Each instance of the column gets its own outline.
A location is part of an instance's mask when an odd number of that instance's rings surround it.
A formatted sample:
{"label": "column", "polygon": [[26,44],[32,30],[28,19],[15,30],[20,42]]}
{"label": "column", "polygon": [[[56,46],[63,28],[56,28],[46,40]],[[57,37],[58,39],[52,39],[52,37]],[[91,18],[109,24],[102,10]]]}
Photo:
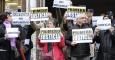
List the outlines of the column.
{"label": "column", "polygon": [[5,8],[5,0],[0,0],[0,13],[3,12],[4,12]]}
{"label": "column", "polygon": [[[22,1],[22,12],[26,12],[26,3],[27,5],[26,0],[19,0]],[[33,1],[34,1],[35,0],[33,0]]]}

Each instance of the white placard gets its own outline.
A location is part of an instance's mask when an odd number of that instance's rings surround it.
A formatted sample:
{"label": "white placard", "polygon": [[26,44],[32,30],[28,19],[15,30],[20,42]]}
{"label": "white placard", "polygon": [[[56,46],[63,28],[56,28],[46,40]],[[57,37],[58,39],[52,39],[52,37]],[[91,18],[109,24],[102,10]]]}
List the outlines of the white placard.
{"label": "white placard", "polygon": [[40,42],[42,43],[47,42],[45,43],[50,42],[60,42],[61,36],[61,32],[60,28],[40,28],[40,33],[38,37],[40,38]]}
{"label": "white placard", "polygon": [[76,6],[71,6],[69,7],[68,8],[66,14],[65,14],[67,18],[67,20],[75,20],[77,17],[77,15],[81,14],[86,12],[86,7]]}
{"label": "white placard", "polygon": [[30,39],[25,39],[24,41],[24,45],[29,45],[30,41]]}
{"label": "white placard", "polygon": [[103,16],[93,16],[92,19],[92,24],[93,26],[97,26],[97,20],[102,20],[103,18]]}
{"label": "white placard", "polygon": [[67,7],[71,6],[72,2],[69,0],[54,0],[53,3],[53,7],[60,8],[65,8],[66,10]]}
{"label": "white placard", "polygon": [[111,20],[109,19],[105,20],[101,20],[97,21],[97,27],[101,30],[106,30],[110,28],[111,28]]}
{"label": "white placard", "polygon": [[6,33],[8,38],[15,38],[19,36],[19,32],[20,33],[18,28],[6,28]]}
{"label": "white placard", "polygon": [[77,16],[77,13],[73,12],[67,12],[66,14],[67,20],[75,20]]}
{"label": "white placard", "polygon": [[44,21],[49,20],[48,13],[38,13],[34,14],[31,14],[31,21]]}
{"label": "white placard", "polygon": [[84,29],[72,29],[72,38],[73,42],[80,43],[91,43],[92,41],[93,36],[93,32],[92,28],[88,28]]}
{"label": "white placard", "polygon": [[40,7],[36,8],[32,8],[31,10],[32,12],[31,17],[31,21],[42,21],[49,20],[48,13],[48,7]]}
{"label": "white placard", "polygon": [[14,12],[11,14],[13,21],[12,19],[12,24],[15,25],[30,25],[30,13],[24,12]]}

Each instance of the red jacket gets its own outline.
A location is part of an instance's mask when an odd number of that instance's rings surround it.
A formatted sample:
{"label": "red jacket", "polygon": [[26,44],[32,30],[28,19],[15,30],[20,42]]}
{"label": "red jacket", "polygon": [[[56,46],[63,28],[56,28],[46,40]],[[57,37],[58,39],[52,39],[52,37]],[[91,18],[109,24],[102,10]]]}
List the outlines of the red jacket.
{"label": "red jacket", "polygon": [[[52,52],[53,56],[52,54],[53,60],[65,60],[63,51],[62,50],[62,49],[65,45],[64,36],[62,36],[61,39],[61,41],[56,43],[52,43]],[[38,40],[38,44],[40,48],[42,48],[43,53],[47,53],[48,51],[47,47],[48,47],[47,43],[40,43],[40,40]]]}

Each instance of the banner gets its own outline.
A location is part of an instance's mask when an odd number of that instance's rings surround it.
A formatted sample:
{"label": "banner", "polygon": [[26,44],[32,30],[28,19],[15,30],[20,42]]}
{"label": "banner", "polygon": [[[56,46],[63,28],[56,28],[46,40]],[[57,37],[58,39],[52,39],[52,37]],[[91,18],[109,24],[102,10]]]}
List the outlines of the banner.
{"label": "banner", "polygon": [[8,38],[15,38],[19,36],[19,32],[20,33],[18,28],[6,28],[6,33]]}
{"label": "banner", "polygon": [[32,12],[31,17],[31,21],[40,21],[49,20],[48,13],[48,7],[41,7],[37,8],[32,8],[31,10]]}
{"label": "banner", "polygon": [[13,12],[11,15],[13,20],[12,23],[14,25],[30,25],[30,13],[24,12]]}
{"label": "banner", "polygon": [[92,24],[93,26],[97,26],[97,20],[102,20],[103,18],[103,16],[93,16],[92,19]]}
{"label": "banner", "polygon": [[44,43],[45,42],[60,42],[61,36],[61,32],[60,28],[40,28],[40,32],[38,37],[40,38],[40,42]]}
{"label": "banner", "polygon": [[106,30],[110,28],[111,28],[111,20],[109,19],[105,20],[101,20],[97,21],[97,28],[98,26],[100,30]]}
{"label": "banner", "polygon": [[53,3],[53,7],[60,8],[65,8],[65,9],[73,4],[72,3],[70,0],[54,0]]}
{"label": "banner", "polygon": [[72,38],[73,42],[80,43],[91,43],[92,41],[93,36],[93,32],[92,28],[88,28],[84,29],[72,29]]}
{"label": "banner", "polygon": [[69,6],[71,7],[68,7],[66,14],[68,20],[75,20],[78,14],[85,13],[86,11],[86,7],[73,6]]}

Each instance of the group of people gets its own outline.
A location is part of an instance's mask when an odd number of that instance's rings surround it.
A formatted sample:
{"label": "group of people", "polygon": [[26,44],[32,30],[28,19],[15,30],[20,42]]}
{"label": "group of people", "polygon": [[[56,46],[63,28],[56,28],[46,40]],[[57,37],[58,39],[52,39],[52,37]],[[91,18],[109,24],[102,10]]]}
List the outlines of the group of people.
{"label": "group of people", "polygon": [[[114,53],[115,52],[113,52],[115,48],[114,47],[114,43],[115,35],[114,31],[115,33],[114,26],[115,28],[114,24],[114,20],[113,15],[111,12],[111,11],[106,13],[106,14],[103,15],[103,20],[110,19],[111,21],[111,27],[109,29],[105,30],[99,30],[101,29],[97,26],[92,26],[92,20],[93,12],[89,11],[88,11],[84,14],[79,14],[76,19],[75,21],[71,21],[71,20],[69,21],[65,19],[64,18],[65,22],[64,27],[66,27],[65,30],[67,31],[66,36],[65,42],[66,44],[70,49],[69,54],[70,52],[70,60],[93,60],[91,59],[96,60],[115,60]],[[92,28],[93,30],[93,34],[94,32],[93,37],[93,42],[91,43],[76,43],[72,41],[72,29],[84,29],[86,28]],[[97,43],[101,44],[100,45],[97,52],[95,51],[93,51],[94,55],[95,56],[91,56],[92,52],[92,50],[96,50],[97,49],[96,46]],[[92,47],[94,47],[95,48],[91,48],[92,46],[92,44],[96,45]]]}
{"label": "group of people", "polygon": [[[31,50],[33,46],[33,44],[31,40],[31,36],[35,30],[34,29],[31,25],[22,26],[18,25],[13,25],[12,22],[12,18],[10,14],[11,13],[5,12],[3,13],[1,13],[0,16],[0,60],[25,60],[26,58],[26,60],[30,59],[31,51]],[[15,38],[9,38],[7,33],[6,32],[7,27],[8,28],[18,28],[19,30],[19,36]],[[25,40],[29,40],[29,43],[28,44],[24,44]]]}
{"label": "group of people", "polygon": [[[96,26],[92,26],[92,20],[93,12],[89,11],[88,11],[85,13],[79,14],[76,18],[75,20],[68,20],[66,16],[64,14],[63,21],[63,26],[59,26],[58,22],[57,20],[53,18],[51,13],[49,13],[49,20],[44,22],[36,23],[38,22],[30,22],[30,25],[20,26],[22,25],[13,25],[12,22],[12,18],[8,12],[2,13],[0,15],[0,60],[30,60],[31,56],[31,50],[33,47],[33,43],[31,39],[31,35],[36,31],[40,31],[38,30],[43,27],[46,28],[55,28],[59,27],[63,30],[61,34],[60,42],[50,43],[44,43],[40,42],[40,40],[38,36],[36,40],[37,46],[37,48],[40,48],[42,53],[42,59],[39,60],[91,60],[95,57],[97,58],[94,60],[115,60],[115,51],[114,53],[115,47],[115,28],[114,22],[115,23],[113,16],[110,12],[104,15],[103,14],[103,19],[110,19],[112,24],[110,29],[106,30],[101,30]],[[78,43],[72,41],[72,29],[83,29],[86,28],[92,28],[93,30],[93,38],[92,43]],[[18,37],[16,38],[9,38],[6,32],[6,28],[19,28],[20,33]],[[98,51],[98,52],[93,51],[95,52],[92,53],[96,53],[96,56],[90,57],[91,53],[91,52],[89,51],[94,50],[90,48],[92,44],[96,45],[96,43],[99,43],[100,45]],[[25,41],[29,40],[29,44],[24,44]],[[38,53],[35,54],[39,54],[39,51]],[[93,47],[95,48],[95,46]]]}

